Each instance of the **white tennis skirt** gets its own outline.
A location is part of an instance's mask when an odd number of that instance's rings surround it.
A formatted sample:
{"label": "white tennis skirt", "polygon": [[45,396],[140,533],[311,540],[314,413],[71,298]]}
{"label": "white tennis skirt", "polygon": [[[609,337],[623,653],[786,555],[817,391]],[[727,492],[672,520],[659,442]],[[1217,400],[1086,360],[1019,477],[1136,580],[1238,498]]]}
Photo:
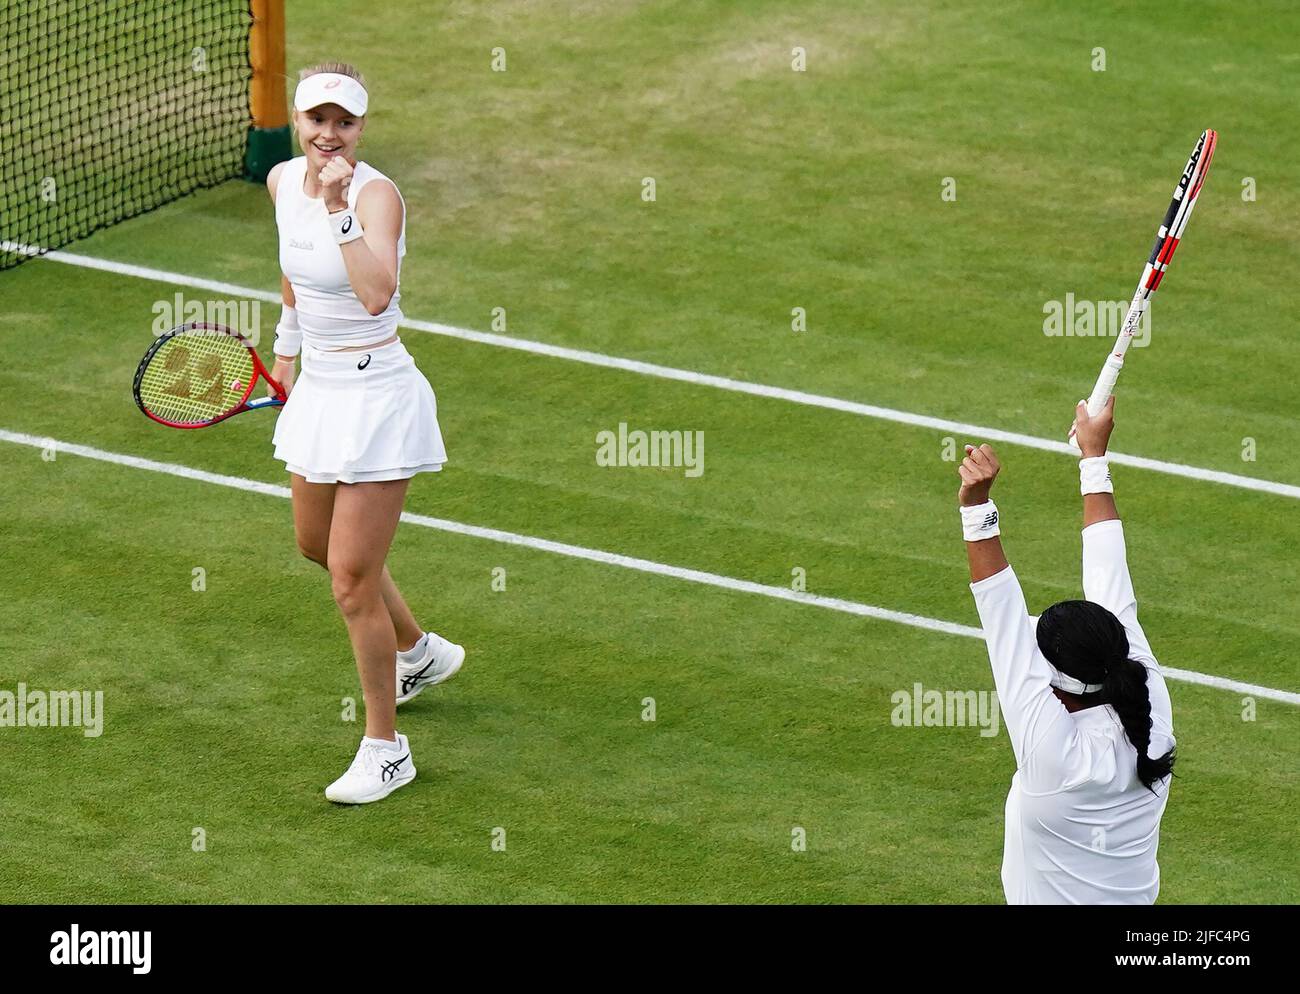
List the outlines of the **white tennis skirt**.
{"label": "white tennis skirt", "polygon": [[279,415],[273,438],[275,457],[285,463],[287,470],[313,483],[353,483],[405,479],[418,473],[440,471],[447,458],[438,421],[435,393],[400,340],[369,351],[330,352],[302,345],[301,371]]}

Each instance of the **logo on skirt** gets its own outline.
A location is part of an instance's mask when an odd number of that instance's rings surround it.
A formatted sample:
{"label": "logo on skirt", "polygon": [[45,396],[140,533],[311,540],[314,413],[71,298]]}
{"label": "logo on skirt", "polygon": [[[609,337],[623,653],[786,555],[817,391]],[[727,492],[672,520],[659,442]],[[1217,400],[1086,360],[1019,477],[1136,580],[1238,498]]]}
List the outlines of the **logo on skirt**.
{"label": "logo on skirt", "polygon": [[371,358],[371,354],[366,354],[363,359],[359,362],[357,366],[358,370],[362,370],[366,368],[370,362]]}

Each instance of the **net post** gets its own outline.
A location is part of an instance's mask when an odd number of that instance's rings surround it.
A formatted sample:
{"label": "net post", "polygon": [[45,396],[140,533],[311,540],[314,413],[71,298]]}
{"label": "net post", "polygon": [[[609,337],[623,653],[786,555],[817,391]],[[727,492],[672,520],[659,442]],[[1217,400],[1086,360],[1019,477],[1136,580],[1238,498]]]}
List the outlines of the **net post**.
{"label": "net post", "polygon": [[286,94],[285,27],[284,0],[249,0],[252,19],[249,35],[249,57],[252,73],[250,88],[250,109],[253,123],[250,128],[245,163],[247,176],[251,181],[264,182],[271,168],[277,163],[291,158],[291,143]]}

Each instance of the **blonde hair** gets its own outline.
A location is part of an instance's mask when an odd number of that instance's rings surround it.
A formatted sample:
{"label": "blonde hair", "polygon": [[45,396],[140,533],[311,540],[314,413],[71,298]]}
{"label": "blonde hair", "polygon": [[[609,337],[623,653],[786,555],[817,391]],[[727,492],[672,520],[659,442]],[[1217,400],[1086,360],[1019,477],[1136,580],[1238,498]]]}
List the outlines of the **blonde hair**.
{"label": "blonde hair", "polygon": [[350,62],[322,62],[299,70],[299,82],[313,75],[324,73],[333,73],[347,76],[354,79],[364,87],[367,86],[363,76]]}

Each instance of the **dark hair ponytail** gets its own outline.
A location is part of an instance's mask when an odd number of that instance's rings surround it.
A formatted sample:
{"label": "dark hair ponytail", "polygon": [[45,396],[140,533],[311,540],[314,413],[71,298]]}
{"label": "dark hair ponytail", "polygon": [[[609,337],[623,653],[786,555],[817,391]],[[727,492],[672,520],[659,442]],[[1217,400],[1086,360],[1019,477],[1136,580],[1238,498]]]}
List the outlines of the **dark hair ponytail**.
{"label": "dark hair ponytail", "polygon": [[1146,668],[1142,664],[1128,658],[1129,644],[1124,627],[1111,611],[1091,601],[1071,600],[1051,605],[1039,618],[1036,635],[1040,650],[1048,661],[1060,671],[1090,684],[1102,683],[1101,699],[1115,710],[1129,739],[1138,753],[1136,768],[1138,778],[1148,790],[1158,780],[1171,774],[1176,752],[1171,750],[1157,760],[1148,757],[1152,720]]}
{"label": "dark hair ponytail", "polygon": [[1153,783],[1170,775],[1176,758],[1173,748],[1157,759],[1148,757],[1152,720],[1146,666],[1124,656],[1112,661],[1103,682],[1102,696],[1119,717],[1127,736],[1137,751],[1137,775],[1143,785],[1154,792]]}

